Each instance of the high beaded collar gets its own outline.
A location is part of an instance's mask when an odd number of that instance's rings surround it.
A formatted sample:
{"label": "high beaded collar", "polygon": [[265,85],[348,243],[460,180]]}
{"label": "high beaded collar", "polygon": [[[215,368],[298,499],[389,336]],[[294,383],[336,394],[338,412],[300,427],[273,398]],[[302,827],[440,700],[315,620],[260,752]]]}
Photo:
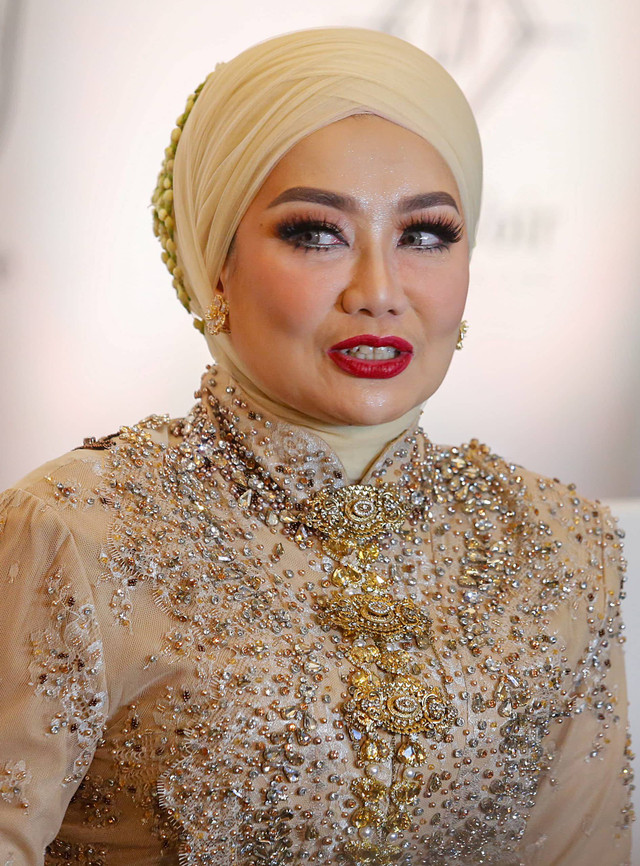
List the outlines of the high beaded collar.
{"label": "high beaded collar", "polygon": [[[249,468],[253,460],[258,467],[286,492],[288,498],[297,503],[302,503],[327,486],[339,488],[349,485],[350,481],[338,456],[320,436],[261,411],[256,411],[238,383],[222,368],[210,367],[202,378],[200,395],[202,411],[207,419],[217,429],[220,442],[226,442],[229,449]],[[431,459],[431,446],[419,427],[405,432],[388,444],[359,482],[364,485],[376,485],[382,483],[408,483],[418,475],[425,479]]]}

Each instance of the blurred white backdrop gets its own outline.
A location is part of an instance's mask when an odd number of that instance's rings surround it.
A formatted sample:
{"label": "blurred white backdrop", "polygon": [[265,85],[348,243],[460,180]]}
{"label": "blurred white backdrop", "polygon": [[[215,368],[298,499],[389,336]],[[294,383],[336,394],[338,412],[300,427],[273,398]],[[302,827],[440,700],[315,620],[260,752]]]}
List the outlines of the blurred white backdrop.
{"label": "blurred white backdrop", "polygon": [[[445,384],[427,407],[423,425],[435,441],[458,442],[476,435],[511,460],[575,483],[586,496],[623,500],[640,494],[640,258],[638,205],[640,201],[640,115],[635,87],[640,79],[640,4],[635,0],[344,0],[309,4],[291,0],[217,2],[213,0],[0,0],[0,415],[1,419],[0,490],[42,462],[80,444],[84,436],[107,434],[152,412],[185,413],[208,358],[205,345],[176,301],[151,228],[149,200],[169,133],[189,94],[217,62],[270,35],[307,26],[343,24],[385,29],[411,40],[440,59],[459,80],[476,110],[485,150],[485,196],[467,315],[471,326],[464,351],[457,353]],[[629,634],[640,634],[640,594],[630,582]],[[637,537],[629,548],[640,559]],[[631,678],[632,696],[640,686]]]}

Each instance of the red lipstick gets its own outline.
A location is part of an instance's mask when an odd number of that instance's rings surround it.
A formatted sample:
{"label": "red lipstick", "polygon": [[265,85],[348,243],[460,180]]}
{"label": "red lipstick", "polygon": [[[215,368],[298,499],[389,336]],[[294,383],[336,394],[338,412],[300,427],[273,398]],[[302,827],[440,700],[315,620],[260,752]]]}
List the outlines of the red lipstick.
{"label": "red lipstick", "polygon": [[[397,376],[407,368],[413,357],[413,347],[411,343],[397,336],[376,336],[367,334],[354,336],[336,344],[328,350],[328,355],[340,369],[349,374],[361,378],[370,378],[385,379]],[[396,350],[397,354],[393,358],[374,359],[362,359],[346,353],[344,350],[352,349],[359,346],[375,348],[388,347]]]}

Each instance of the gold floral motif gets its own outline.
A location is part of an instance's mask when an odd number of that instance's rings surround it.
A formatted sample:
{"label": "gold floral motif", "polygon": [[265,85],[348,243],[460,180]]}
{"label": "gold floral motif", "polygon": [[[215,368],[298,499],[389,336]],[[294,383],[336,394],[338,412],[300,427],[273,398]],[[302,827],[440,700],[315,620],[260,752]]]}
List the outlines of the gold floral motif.
{"label": "gold floral motif", "polygon": [[406,811],[399,809],[392,809],[389,814],[385,822],[385,829],[387,833],[397,833],[408,829],[411,824],[411,819]]}
{"label": "gold floral motif", "polygon": [[381,655],[380,649],[377,646],[371,645],[366,647],[356,646],[352,647],[349,651],[348,656],[349,659],[355,666],[360,667],[366,664],[377,661]]}
{"label": "gold floral motif", "polygon": [[[372,540],[383,533],[399,529],[408,515],[408,508],[395,487],[388,484],[377,487],[356,484],[341,488],[322,488],[309,502],[309,508],[305,523],[318,532],[333,539],[338,538],[352,544]],[[372,550],[370,555],[365,553],[365,559],[378,554]]]}
{"label": "gold floral motif", "polygon": [[411,657],[409,653],[403,650],[390,651],[382,652],[376,662],[378,667],[386,672],[394,674],[405,673],[410,665]]}
{"label": "gold floral motif", "polygon": [[331,580],[334,585],[340,587],[346,587],[360,582],[363,578],[363,573],[349,565],[336,567],[331,575]]}
{"label": "gold floral motif", "polygon": [[348,598],[336,593],[328,599],[322,600],[322,616],[325,622],[341,629],[347,635],[361,634],[370,636],[376,639],[394,639],[404,635],[415,637],[421,639],[430,635],[431,619],[409,599],[395,601],[391,595],[384,593],[361,593]]}
{"label": "gold floral motif", "polygon": [[390,792],[390,798],[393,803],[400,807],[406,807],[414,805],[421,791],[421,783],[417,781],[413,780],[412,781],[400,782],[393,785]]}
{"label": "gold floral motif", "polygon": [[383,818],[379,811],[377,811],[367,806],[359,807],[354,811],[350,817],[350,823],[357,828],[361,828],[367,826],[379,826],[382,824]]}
{"label": "gold floral motif", "polygon": [[386,844],[380,844],[364,841],[354,841],[347,843],[344,847],[344,852],[349,861],[356,866],[387,866],[399,860],[403,850],[398,846]]}
{"label": "gold floral motif", "polygon": [[365,777],[352,780],[351,787],[354,793],[361,798],[366,805],[371,805],[379,802],[385,797],[387,790],[384,784],[374,779]]}
{"label": "gold floral motif", "polygon": [[354,696],[345,703],[343,708],[347,722],[357,729],[368,733],[376,728],[399,734],[423,733],[433,737],[441,737],[446,734],[455,720],[455,712],[446,699],[441,689],[435,685],[422,685],[419,680],[409,676],[399,676],[393,680],[355,690]]}

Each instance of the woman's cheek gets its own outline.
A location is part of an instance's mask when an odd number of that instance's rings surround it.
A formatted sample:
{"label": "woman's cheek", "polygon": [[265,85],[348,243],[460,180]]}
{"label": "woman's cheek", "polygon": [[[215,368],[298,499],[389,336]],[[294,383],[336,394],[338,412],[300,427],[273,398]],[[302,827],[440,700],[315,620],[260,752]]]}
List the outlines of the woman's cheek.
{"label": "woman's cheek", "polygon": [[439,274],[436,279],[430,280],[428,284],[414,292],[414,303],[419,310],[423,321],[429,322],[429,329],[444,333],[457,328],[462,317],[467,297],[468,279],[458,275],[447,278]]}
{"label": "woman's cheek", "polygon": [[265,307],[270,318],[289,334],[294,336],[308,332],[314,332],[331,313],[340,291],[338,287],[333,287],[326,276],[316,274],[312,276],[308,273],[292,273],[288,271],[271,275],[269,282],[271,290],[265,298]]}

